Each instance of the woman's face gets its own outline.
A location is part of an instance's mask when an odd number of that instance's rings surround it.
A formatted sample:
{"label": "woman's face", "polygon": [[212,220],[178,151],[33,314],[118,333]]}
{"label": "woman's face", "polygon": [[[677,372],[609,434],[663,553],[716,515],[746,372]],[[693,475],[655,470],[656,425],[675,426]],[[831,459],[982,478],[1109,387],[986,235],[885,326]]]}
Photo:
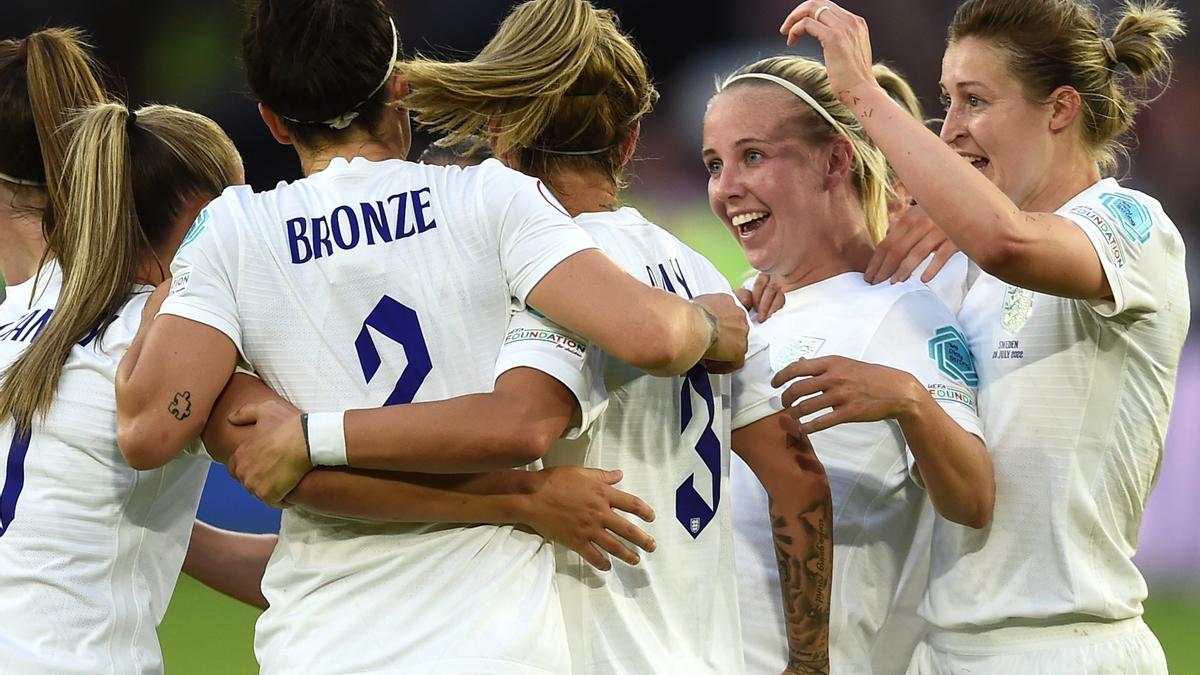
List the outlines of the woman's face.
{"label": "woman's face", "polygon": [[773,84],[736,85],[712,99],[704,119],[702,156],[708,173],[708,195],[711,208],[742,247],[751,265],[761,272],[785,275],[793,271],[802,259],[808,237],[815,236],[813,224],[814,207],[824,191],[823,147],[815,147],[803,138],[797,107],[803,105],[793,94]]}
{"label": "woman's face", "polygon": [[1029,102],[1020,81],[1008,70],[1006,53],[987,40],[969,37],[950,44],[944,55],[941,86],[946,115],[940,136],[952,149],[978,169],[1019,206],[1034,198],[1054,170],[1054,152],[1050,105]]}

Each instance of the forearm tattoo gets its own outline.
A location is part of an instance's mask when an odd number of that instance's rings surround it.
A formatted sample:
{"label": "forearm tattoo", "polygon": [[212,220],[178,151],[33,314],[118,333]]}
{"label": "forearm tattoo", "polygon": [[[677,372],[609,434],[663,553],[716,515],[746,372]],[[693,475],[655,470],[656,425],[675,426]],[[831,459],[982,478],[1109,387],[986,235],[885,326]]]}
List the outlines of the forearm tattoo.
{"label": "forearm tattoo", "polygon": [[191,415],[192,404],[190,398],[190,391],[184,391],[182,392],[177,392],[174,397],[168,408],[169,411],[177,420],[182,421]]}
{"label": "forearm tattoo", "polygon": [[[819,494],[804,495],[803,504],[795,514],[779,513],[774,500],[771,501],[772,527],[783,597],[789,647],[788,673],[829,673],[829,628],[832,564],[832,505],[826,480],[819,483],[826,488]],[[809,446],[798,442],[791,444],[798,463],[805,472],[817,471],[824,477],[824,469]]]}

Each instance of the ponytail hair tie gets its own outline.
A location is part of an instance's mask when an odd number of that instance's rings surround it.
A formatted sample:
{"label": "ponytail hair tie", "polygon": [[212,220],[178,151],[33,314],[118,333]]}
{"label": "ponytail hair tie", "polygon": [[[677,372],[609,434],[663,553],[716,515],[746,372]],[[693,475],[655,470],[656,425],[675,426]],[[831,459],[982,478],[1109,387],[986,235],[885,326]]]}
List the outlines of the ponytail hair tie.
{"label": "ponytail hair tie", "polygon": [[1101,40],[1102,45],[1110,63],[1115,65],[1119,63],[1114,43],[1111,38],[1106,37]]}

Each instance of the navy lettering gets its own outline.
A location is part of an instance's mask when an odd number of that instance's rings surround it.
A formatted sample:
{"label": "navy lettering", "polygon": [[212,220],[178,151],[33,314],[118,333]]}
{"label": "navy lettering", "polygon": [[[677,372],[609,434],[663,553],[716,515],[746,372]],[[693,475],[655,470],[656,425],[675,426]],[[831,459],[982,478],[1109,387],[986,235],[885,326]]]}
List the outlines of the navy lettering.
{"label": "navy lettering", "polygon": [[684,276],[682,271],[680,261],[674,258],[669,261],[676,279],[676,280],[686,293],[688,298],[691,299],[694,297]]}
{"label": "navy lettering", "polygon": [[[410,192],[413,201],[414,213],[418,232],[424,232],[428,230],[436,228],[436,222],[432,219],[427,222],[425,212],[431,205],[427,198],[431,191],[429,187]],[[422,194],[427,197],[423,201],[421,198]]]}
{"label": "navy lettering", "polygon": [[[343,251],[357,246],[361,235],[357,216],[349,206],[344,205],[336,207],[331,216],[331,226],[333,239]],[[343,225],[347,225],[349,229],[349,241],[343,236]],[[338,214],[344,214],[341,218]]]}
{"label": "navy lettering", "polygon": [[287,220],[286,224],[288,231],[289,247],[293,264],[302,264],[312,259],[313,252],[311,245],[306,238],[307,226],[307,220],[302,217]]}
{"label": "navy lettering", "polygon": [[409,230],[405,230],[408,201],[408,193],[400,193],[387,197],[388,202],[395,200],[397,204],[396,211],[395,227],[396,227],[394,239],[397,240],[411,236],[417,233],[416,229]]}
{"label": "navy lettering", "polygon": [[330,231],[328,221],[325,215],[312,219],[312,246],[315,258],[320,258],[324,255],[332,255],[333,249],[330,239]]}
{"label": "navy lettering", "polygon": [[53,314],[53,309],[47,309],[42,314],[19,339],[21,341],[31,341],[37,337],[45,327]]}
{"label": "navy lettering", "polygon": [[[396,193],[381,200],[358,202],[357,208],[353,205],[337,205],[328,215],[292,218],[284,221],[292,264],[301,264],[332,255],[339,250],[352,250],[364,244],[390,243],[436,229],[438,225],[431,215],[431,188],[425,187],[420,189]],[[665,279],[667,272],[661,267]]]}
{"label": "navy lettering", "polygon": [[375,244],[374,234],[378,234],[381,240],[389,243],[392,239],[383,202],[377,201],[378,210],[369,202],[360,203],[366,240],[369,246]]}

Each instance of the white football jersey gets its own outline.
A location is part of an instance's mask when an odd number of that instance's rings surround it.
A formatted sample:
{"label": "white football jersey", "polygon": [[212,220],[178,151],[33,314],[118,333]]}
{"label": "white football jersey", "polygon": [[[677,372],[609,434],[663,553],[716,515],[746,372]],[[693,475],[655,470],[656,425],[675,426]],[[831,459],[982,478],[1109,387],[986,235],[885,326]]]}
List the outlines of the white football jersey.
{"label": "white football jersey", "polygon": [[[63,369],[55,399],[46,418],[39,420],[29,434],[18,433],[11,420],[0,425],[0,612],[0,670],[6,673],[54,673],[91,674],[162,673],[163,667],[156,629],[166,610],[185,555],[209,463],[187,454],[156,470],[136,471],[127,465],[117,445],[114,388],[116,368],[138,330],[142,310],[152,288],[145,287],[129,299],[98,341],[94,333],[72,349]],[[45,266],[29,303],[34,280],[10,289],[9,301],[0,308],[0,368],[6,368],[21,355],[49,321],[60,293],[61,277],[56,263]]]}
{"label": "white football jersey", "polygon": [[[552,374],[573,390],[580,401],[587,434],[575,441],[561,441],[544,460],[547,465],[579,465],[624,471],[620,488],[644,499],[658,515],[652,524],[634,521],[656,539],[657,549],[634,567],[615,559],[609,572],[595,570],[574,552],[556,546],[559,591],[568,630],[574,675],[737,675],[742,669],[728,484],[730,432],[779,411],[779,399],[769,384],[771,372],[765,343],[753,336],[745,367],[734,376],[709,375],[700,365],[680,377],[652,377],[611,359],[548,322],[527,313],[511,327],[497,365],[497,376],[512,367],[531,366]],[[729,284],[710,263],[630,207],[609,213],[586,213],[575,219],[621,267],[644,282],[688,298],[707,293],[730,293]]]}
{"label": "white football jersey", "polygon": [[[231,188],[204,210],[173,264],[174,288],[161,310],[210,325],[227,334],[265,383],[303,410],[324,411],[434,400],[492,390],[494,366],[512,309],[559,261],[594,245],[539,182],[490,161],[467,169],[355,158],[333,160],[328,169],[257,195],[246,187]],[[262,583],[270,605],[257,624],[256,652],[265,673],[562,673],[568,665],[562,621],[554,589],[552,548],[534,533],[509,526],[405,525],[334,518],[297,507],[284,511],[280,537]]]}
{"label": "white football jersey", "polygon": [[1078,621],[1080,615],[1110,620],[1140,616],[1147,587],[1132,561],[1145,502],[1159,472],[1178,363],[1190,316],[1182,237],[1156,200],[1104,178],[1065,204],[1056,213],[1075,222],[1093,243],[1113,293],[1113,301],[1089,301],[1056,297],[1019,288],[983,273],[971,287],[959,316],[980,370],[980,413],[986,424],[996,477],[996,502],[991,526],[976,531],[944,521],[936,523],[930,589],[922,612],[935,626],[950,629],[1059,619]]}
{"label": "white football jersey", "polygon": [[[911,472],[915,463],[897,422],[843,424],[809,436],[828,474],[833,502],[833,591],[831,597],[831,668],[834,673],[903,673],[924,626],[915,615],[915,595],[924,589],[931,517],[922,517],[928,499]],[[954,316],[935,295],[917,281],[870,286],[859,273],[846,273],[787,293],[784,307],[760,326],[769,343],[773,371],[780,370],[797,359],[837,355],[906,371],[924,383],[940,406],[967,431],[982,437],[976,406],[977,373]],[[751,675],[781,672],[788,661],[783,607],[765,490],[745,464],[734,458],[732,476],[739,590],[747,670]]]}

